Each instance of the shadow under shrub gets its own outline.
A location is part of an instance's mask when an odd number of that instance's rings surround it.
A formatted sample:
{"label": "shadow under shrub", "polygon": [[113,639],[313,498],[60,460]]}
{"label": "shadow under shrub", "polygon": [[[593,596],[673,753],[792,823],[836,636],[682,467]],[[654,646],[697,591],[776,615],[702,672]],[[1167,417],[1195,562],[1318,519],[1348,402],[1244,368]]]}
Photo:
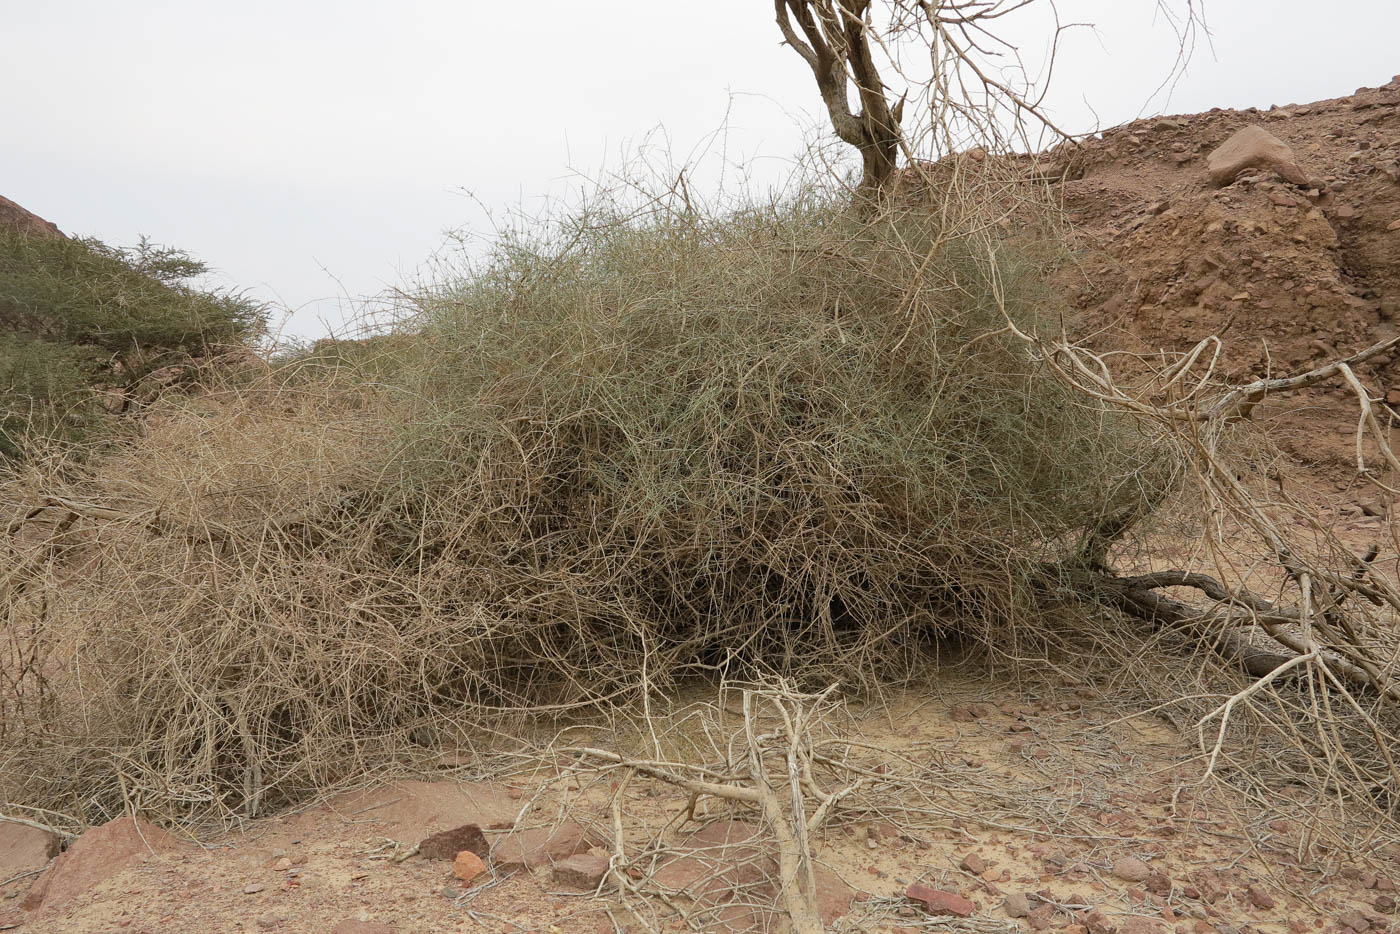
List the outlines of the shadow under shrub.
{"label": "shadow under shrub", "polygon": [[144,440],[100,460],[66,494],[110,509],[79,554],[51,560],[6,596],[10,624],[45,613],[44,631],[60,648],[63,704],[0,764],[11,797],[96,814],[120,808],[121,794],[174,814],[225,812],[284,802],[395,760],[415,742],[465,740],[505,717],[634,699],[694,673],[775,671],[863,688],[920,671],[939,639],[971,640],[1010,653],[1032,648],[1044,634],[1042,563],[1070,558],[1089,528],[1127,507],[1139,508],[1158,493],[1150,444],[1100,409],[1068,393],[1000,331],[1007,313],[1023,327],[1058,326],[1059,307],[1040,285],[1056,250],[1029,238],[989,259],[932,208],[862,224],[822,194],[705,219],[685,210],[634,217],[600,204],[540,233],[506,233],[487,259],[419,295],[414,339],[394,342],[365,379],[344,353],[240,393],[180,403],[149,419]]}

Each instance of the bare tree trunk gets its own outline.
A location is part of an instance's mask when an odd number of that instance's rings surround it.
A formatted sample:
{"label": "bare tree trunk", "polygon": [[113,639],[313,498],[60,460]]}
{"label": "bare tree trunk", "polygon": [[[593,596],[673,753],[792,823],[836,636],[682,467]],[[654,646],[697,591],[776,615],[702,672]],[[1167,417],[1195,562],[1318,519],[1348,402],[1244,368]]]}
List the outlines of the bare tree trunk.
{"label": "bare tree trunk", "polygon": [[[785,41],[810,65],[836,135],[862,153],[863,173],[857,193],[868,206],[882,204],[894,181],[901,138],[902,97],[893,107],[885,97],[885,87],[874,61],[867,18],[872,0],[775,0],[776,19]],[[854,82],[860,99],[860,111],[852,112],[848,94],[848,82]]]}

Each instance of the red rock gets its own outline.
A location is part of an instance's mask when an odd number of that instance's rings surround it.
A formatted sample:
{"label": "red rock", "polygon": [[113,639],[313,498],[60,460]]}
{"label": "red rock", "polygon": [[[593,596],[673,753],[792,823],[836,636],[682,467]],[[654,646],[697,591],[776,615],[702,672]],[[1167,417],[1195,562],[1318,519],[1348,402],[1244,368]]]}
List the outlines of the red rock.
{"label": "red rock", "polygon": [[605,843],[600,837],[575,822],[566,822],[558,826],[535,828],[512,832],[498,839],[490,850],[491,861],[503,872],[512,872],[523,868],[529,870],[547,866]]}
{"label": "red rock", "polygon": [[959,894],[937,889],[921,883],[913,883],[906,889],[906,896],[924,904],[929,914],[936,916],[952,916],[966,918],[971,916],[975,910],[975,905],[969,900]]}
{"label": "red rock", "polygon": [[1246,894],[1248,899],[1254,906],[1263,909],[1271,909],[1276,906],[1276,902],[1272,895],[1262,886],[1257,884],[1252,884],[1247,887]]}
{"label": "red rock", "polygon": [[0,881],[24,873],[44,868],[51,860],[59,855],[59,839],[49,832],[14,823],[0,822]]}
{"label": "red rock", "polygon": [[1032,911],[1026,920],[1031,928],[1038,931],[1043,930],[1051,926],[1055,917],[1055,910],[1053,906],[1048,904],[1044,904]]}
{"label": "red rock", "polygon": [[479,825],[475,824],[465,824],[455,828],[430,835],[419,843],[419,856],[427,859],[444,860],[455,860],[460,852],[469,851],[478,857],[485,858],[490,851],[490,847]]}
{"label": "red rock", "polygon": [[1225,888],[1217,873],[1211,870],[1201,870],[1191,874],[1190,878],[1194,885],[1199,891],[1199,898],[1206,903],[1214,903],[1225,894]]}
{"label": "red rock", "polygon": [[589,891],[596,890],[608,874],[610,867],[610,859],[607,853],[599,848],[586,853],[578,854],[567,858],[555,864],[552,871],[552,878],[555,883]]}
{"label": "red rock", "polygon": [[987,864],[978,854],[970,853],[964,857],[960,864],[961,869],[974,875],[981,876],[987,871]]}
{"label": "red rock", "polygon": [[1088,934],[1116,934],[1117,929],[1100,910],[1094,909],[1081,917]]}
{"label": "red rock", "polygon": [[1339,923],[1357,934],[1363,934],[1370,929],[1370,923],[1368,919],[1358,913],[1352,912],[1338,916]]}
{"label": "red rock", "polygon": [[487,868],[481,857],[471,850],[465,849],[457,854],[454,860],[452,869],[453,875],[464,882],[469,883],[485,872]]}
{"label": "red rock", "polygon": [[1024,893],[1011,893],[1006,896],[1002,908],[1009,918],[1025,918],[1031,914],[1031,905],[1030,898]]}
{"label": "red rock", "polygon": [[58,909],[87,895],[94,887],[140,862],[144,857],[181,850],[185,845],[169,833],[143,820],[125,817],[86,831],[78,837],[23,899],[21,907],[31,911],[42,908],[46,911]]}
{"label": "red rock", "polygon": [[[721,820],[680,838],[674,848],[677,854],[664,862],[652,875],[652,879],[666,889],[684,895],[719,929],[770,930],[777,912],[777,890],[772,884],[779,871],[775,851],[756,825],[740,821]],[[849,911],[858,891],[825,866],[814,866],[818,911],[827,926]],[[879,829],[871,828],[872,835],[880,835]]]}
{"label": "red rock", "polygon": [[1125,881],[1140,882],[1147,880],[1152,874],[1152,869],[1146,862],[1136,857],[1128,856],[1123,856],[1114,860],[1111,867],[1111,873],[1116,877]]}
{"label": "red rock", "polygon": [[817,864],[814,869],[818,910],[824,924],[829,926],[849,911],[852,903],[858,894],[855,888],[847,883],[831,870]]}
{"label": "red rock", "polygon": [[694,883],[705,879],[716,870],[737,884],[760,882],[776,869],[776,860],[763,850],[759,827],[744,822],[727,820],[714,822],[680,839],[677,848],[682,854],[664,863],[654,875],[657,881],[670,888],[686,889]]}
{"label": "red rock", "polygon": [[1163,873],[1154,871],[1146,880],[1145,887],[1149,892],[1163,898],[1170,896],[1173,887],[1172,880]]}

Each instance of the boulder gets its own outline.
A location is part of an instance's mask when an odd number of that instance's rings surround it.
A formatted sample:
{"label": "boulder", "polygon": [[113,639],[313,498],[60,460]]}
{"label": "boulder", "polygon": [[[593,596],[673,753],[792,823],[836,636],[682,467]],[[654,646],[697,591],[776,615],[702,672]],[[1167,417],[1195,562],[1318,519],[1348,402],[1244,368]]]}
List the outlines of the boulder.
{"label": "boulder", "polygon": [[569,857],[555,864],[552,871],[552,879],[557,884],[587,891],[596,890],[606,877],[611,865],[608,853],[599,847],[588,852]]}
{"label": "boulder", "polygon": [[1237,132],[1208,156],[1207,169],[1212,181],[1222,186],[1231,184],[1241,173],[1253,169],[1270,170],[1291,184],[1309,185],[1309,178],[1297,163],[1293,152],[1288,145],[1258,125],[1251,125]]}
{"label": "boulder", "polygon": [[60,844],[58,838],[52,833],[16,823],[0,822],[0,881],[25,873],[45,868],[51,859],[59,855]]}
{"label": "boulder", "polygon": [[419,855],[425,859],[444,860],[454,860],[462,851],[469,851],[478,857],[485,858],[489,852],[489,845],[479,825],[475,824],[466,824],[459,827],[430,835],[419,843]]}
{"label": "boulder", "polygon": [[124,817],[88,830],[79,836],[23,899],[22,908],[32,911],[41,908],[46,911],[59,909],[87,895],[96,887],[149,857],[184,849],[186,844],[164,830],[138,818]]}
{"label": "boulder", "polygon": [[577,823],[567,821],[557,826],[532,828],[511,832],[496,840],[490,852],[491,863],[501,872],[508,873],[524,869],[533,871],[588,851],[594,847],[604,845],[607,841]]}
{"label": "boulder", "polygon": [[974,903],[960,894],[938,889],[922,883],[912,883],[906,890],[905,895],[912,900],[922,902],[927,912],[936,917],[947,916],[963,918],[971,917],[976,909]]}

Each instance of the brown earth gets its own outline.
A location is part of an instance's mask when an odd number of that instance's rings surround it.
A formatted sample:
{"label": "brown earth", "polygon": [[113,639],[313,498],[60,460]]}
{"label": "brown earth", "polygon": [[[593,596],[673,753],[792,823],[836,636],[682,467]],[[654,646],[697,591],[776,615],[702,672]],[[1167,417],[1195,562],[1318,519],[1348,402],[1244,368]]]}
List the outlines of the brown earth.
{"label": "brown earth", "polygon": [[[1380,932],[1395,924],[1400,853],[1358,838],[1350,853],[1308,844],[1313,817],[1302,807],[1293,815],[1263,814],[1244,796],[1201,781],[1203,766],[1193,742],[1169,723],[1150,715],[1126,717],[1111,688],[1059,678],[1011,685],[949,670],[923,690],[846,712],[842,732],[888,749],[891,760],[916,764],[937,788],[926,816],[859,814],[840,819],[812,840],[823,915],[834,930],[879,932],[1048,930],[1076,934]],[[615,895],[584,888],[608,863],[616,777],[561,763],[484,783],[445,770],[434,780],[391,783],[337,796],[301,812],[260,820],[242,829],[201,834],[200,845],[126,818],[82,834],[48,874],[0,885],[0,928],[69,934],[371,931],[410,934],[467,931],[609,934],[647,930]],[[696,822],[686,822],[687,795],[638,775],[622,793],[628,875],[667,888],[672,902],[698,914],[698,930],[776,931],[773,854],[753,833],[750,816],[702,799]],[[466,824],[480,826],[491,846],[487,873],[466,883],[455,877],[450,859],[394,858],[430,835]],[[968,928],[930,926],[930,913],[904,894],[911,889],[951,911],[971,910]],[[664,904],[656,902],[658,930],[685,930]]]}
{"label": "brown earth", "polygon": [[[1222,372],[1232,378],[1291,372],[1343,355],[1398,332],[1394,318],[1400,314],[1400,78],[1381,88],[1361,89],[1349,97],[1264,111],[1227,111],[1135,121],[1055,155],[1071,176],[1061,187],[1064,204],[1075,226],[1080,263],[1060,284],[1086,316],[1086,329],[1102,347],[1152,355],[1162,349],[1182,350],[1215,333],[1229,337]],[[1270,171],[1247,172],[1231,185],[1217,186],[1208,175],[1206,157],[1237,131],[1256,124],[1290,146],[1313,185],[1292,184]],[[1386,382],[1400,380],[1391,357],[1377,370]]]}
{"label": "brown earth", "polygon": [[[1350,96],[1307,104],[1145,119],[1117,127],[1074,147],[1064,146],[1051,155],[1055,173],[1066,179],[1058,187],[1073,225],[1078,263],[1061,274],[1059,286],[1084,316],[1078,335],[1097,350],[1142,356],[1111,358],[1129,375],[1162,351],[1184,351],[1213,334],[1225,338],[1216,374],[1233,381],[1301,372],[1400,334],[1400,88],[1399,77],[1380,88],[1360,88]],[[1280,418],[1263,408],[1258,417],[1273,420],[1282,449],[1332,492],[1345,492],[1354,473],[1353,432],[1357,402],[1348,390],[1335,384],[1299,394],[1297,411]],[[1224,187],[1211,180],[1207,158],[1240,129],[1259,126],[1290,147],[1309,183],[1295,184],[1267,169],[1247,173]],[[1357,370],[1384,403],[1400,404],[1400,352],[1390,352]]]}

